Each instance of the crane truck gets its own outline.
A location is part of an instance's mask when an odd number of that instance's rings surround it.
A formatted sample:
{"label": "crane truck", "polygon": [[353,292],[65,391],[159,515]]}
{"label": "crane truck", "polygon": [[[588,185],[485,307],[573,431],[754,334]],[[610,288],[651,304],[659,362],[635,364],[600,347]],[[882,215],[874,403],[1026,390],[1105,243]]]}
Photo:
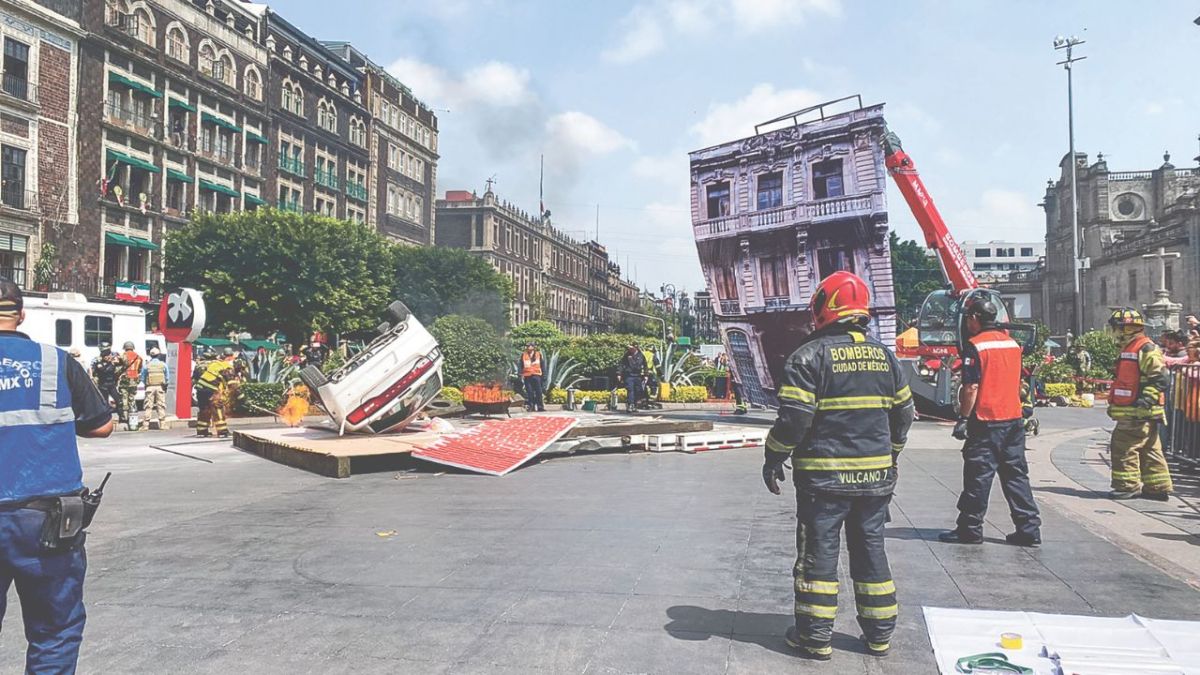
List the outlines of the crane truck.
{"label": "crane truck", "polygon": [[924,235],[927,246],[934,251],[949,288],[931,292],[923,302],[917,318],[918,344],[915,357],[901,358],[902,365],[910,370],[910,384],[919,416],[953,420],[957,415],[959,354],[964,340],[962,309],[969,299],[981,296],[990,298],[998,309],[997,324],[1008,331],[1028,351],[1032,350],[1036,332],[1033,326],[1012,323],[998,291],[981,287],[960,247],[950,233],[926,188],[912,159],[904,150],[898,135],[889,131],[882,139],[886,167],[909,206]]}

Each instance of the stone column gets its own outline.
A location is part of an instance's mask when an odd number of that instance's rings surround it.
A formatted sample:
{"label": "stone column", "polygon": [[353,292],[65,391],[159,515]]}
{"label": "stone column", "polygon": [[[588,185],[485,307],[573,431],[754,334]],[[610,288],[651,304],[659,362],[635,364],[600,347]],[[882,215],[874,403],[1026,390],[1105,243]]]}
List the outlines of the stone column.
{"label": "stone column", "polygon": [[1165,274],[1166,259],[1182,257],[1179,252],[1166,252],[1164,247],[1160,247],[1156,253],[1143,255],[1143,259],[1157,259],[1159,268],[1158,287],[1154,292],[1155,300],[1151,303],[1143,306],[1148,325],[1159,327],[1163,330],[1178,330],[1180,326],[1180,316],[1183,305],[1171,301],[1169,292],[1166,287]]}

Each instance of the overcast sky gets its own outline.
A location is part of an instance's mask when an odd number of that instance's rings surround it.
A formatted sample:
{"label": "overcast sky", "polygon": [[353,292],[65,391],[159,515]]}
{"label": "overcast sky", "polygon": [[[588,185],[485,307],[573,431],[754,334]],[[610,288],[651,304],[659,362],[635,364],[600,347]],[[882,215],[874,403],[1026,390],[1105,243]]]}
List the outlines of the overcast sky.
{"label": "overcast sky", "polygon": [[[438,113],[441,131],[437,194],[450,189],[483,190],[486,178],[496,175],[496,192],[533,213],[537,208],[539,155],[546,155],[545,201],[557,226],[577,236],[593,236],[599,203],[599,238],[641,284],[655,290],[666,281],[693,291],[703,283],[691,233],[687,201],[687,151],[752,134],[753,124],[820,101],[858,93],[866,103],[884,102],[890,128],[901,136],[954,234],[959,240],[1043,239],[1045,222],[1037,204],[1067,147],[1066,78],[1051,43],[1056,34],[1076,35],[1088,41],[1078,51],[1089,58],[1076,66],[1076,144],[1081,152],[1104,151],[1112,171],[1156,169],[1168,149],[1176,166],[1195,166],[1200,132],[1200,26],[1194,25],[1200,6],[1191,0],[1036,2],[1032,0],[875,2],[843,0],[647,0],[639,2],[572,2],[521,0],[290,0],[274,3],[275,10],[320,39],[350,41],[407,84]],[[899,193],[889,184],[890,223],[904,237],[919,238],[919,232]]]}

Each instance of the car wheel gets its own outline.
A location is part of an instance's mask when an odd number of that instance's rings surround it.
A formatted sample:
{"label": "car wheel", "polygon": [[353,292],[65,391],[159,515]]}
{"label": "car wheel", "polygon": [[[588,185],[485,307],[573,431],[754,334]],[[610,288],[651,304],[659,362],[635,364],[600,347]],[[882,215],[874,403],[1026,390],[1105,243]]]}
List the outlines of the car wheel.
{"label": "car wheel", "polygon": [[401,301],[398,300],[391,303],[387,309],[387,314],[397,323],[404,323],[411,315],[409,308]]}
{"label": "car wheel", "polygon": [[299,378],[304,385],[315,395],[317,395],[317,390],[322,386],[328,382],[328,380],[319,368],[310,364],[301,369],[299,373]]}

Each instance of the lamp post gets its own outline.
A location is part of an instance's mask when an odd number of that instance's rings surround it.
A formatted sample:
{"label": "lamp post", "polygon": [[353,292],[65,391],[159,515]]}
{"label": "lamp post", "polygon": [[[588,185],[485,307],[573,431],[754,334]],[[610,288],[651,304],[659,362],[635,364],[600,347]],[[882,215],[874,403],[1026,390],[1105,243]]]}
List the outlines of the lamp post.
{"label": "lamp post", "polygon": [[667,334],[666,323],[664,319],[651,315],[634,312],[614,307],[601,307],[606,310],[657,321],[662,324],[662,331],[664,346],[667,344]]}
{"label": "lamp post", "polygon": [[1074,297],[1074,328],[1077,335],[1083,334],[1083,318],[1082,314],[1084,305],[1081,281],[1081,274],[1083,269],[1078,217],[1077,166],[1074,142],[1073,111],[1073,62],[1085,60],[1087,56],[1073,57],[1073,48],[1086,42],[1074,36],[1067,38],[1060,36],[1054,39],[1054,50],[1065,50],[1066,58],[1056,64],[1063,66],[1067,73],[1068,85],[1068,122],[1071,190],[1072,278]]}

